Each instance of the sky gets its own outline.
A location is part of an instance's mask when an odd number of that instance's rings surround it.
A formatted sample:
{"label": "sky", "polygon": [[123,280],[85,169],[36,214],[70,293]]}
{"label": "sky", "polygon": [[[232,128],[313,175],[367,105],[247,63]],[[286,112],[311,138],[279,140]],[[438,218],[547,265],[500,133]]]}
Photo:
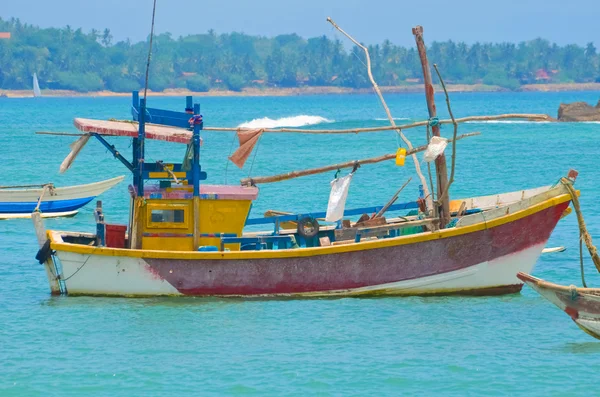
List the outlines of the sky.
{"label": "sky", "polygon": [[[600,31],[597,27],[600,14],[600,0],[424,0],[411,2],[404,0],[157,0],[156,33],[170,32],[175,36],[204,33],[213,28],[218,33],[240,32],[271,37],[279,34],[296,33],[303,37],[328,36],[345,40],[325,20],[329,15],[344,29],[363,43],[375,44],[387,39],[396,44],[406,46],[414,45],[411,27],[422,24],[426,42],[451,40],[468,42],[521,42],[541,37],[561,45],[572,43],[582,45],[593,41],[600,48]],[[18,17],[24,22],[42,27],[63,27],[67,25],[85,30],[110,28],[116,42],[128,38],[134,41],[145,40],[150,30],[152,0],[0,0],[0,15],[3,19]]]}

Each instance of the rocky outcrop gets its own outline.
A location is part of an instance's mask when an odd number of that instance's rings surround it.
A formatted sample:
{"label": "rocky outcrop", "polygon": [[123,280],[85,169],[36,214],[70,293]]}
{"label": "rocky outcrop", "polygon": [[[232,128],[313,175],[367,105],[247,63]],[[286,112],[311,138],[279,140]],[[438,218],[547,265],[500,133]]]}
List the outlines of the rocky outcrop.
{"label": "rocky outcrop", "polygon": [[569,104],[561,103],[559,107],[558,114],[558,121],[572,122],[585,121],[600,121],[600,99],[595,107],[594,107],[585,102],[577,102]]}

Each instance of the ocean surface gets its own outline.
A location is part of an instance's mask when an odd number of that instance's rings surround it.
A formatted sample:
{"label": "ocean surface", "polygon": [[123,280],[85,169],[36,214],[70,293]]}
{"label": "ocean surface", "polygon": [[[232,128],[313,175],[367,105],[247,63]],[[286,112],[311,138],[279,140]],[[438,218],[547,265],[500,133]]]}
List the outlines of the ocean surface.
{"label": "ocean surface", "polygon": [[[522,293],[498,297],[358,298],[298,300],[259,300],[180,298],[121,299],[117,298],[51,297],[43,268],[34,258],[38,248],[31,220],[0,221],[0,396],[267,395],[287,396],[324,395],[585,395],[594,394],[600,382],[600,342],[585,334],[564,314],[525,286]],[[577,181],[586,222],[596,243],[600,245],[600,215],[597,210],[600,193],[600,124],[514,122],[464,123],[458,133],[481,131],[481,135],[458,142],[455,180],[451,193],[454,198],[497,193],[553,184],[572,167],[581,172]],[[50,98],[0,99],[1,186],[54,182],[56,186],[87,183],[128,173],[98,142],[91,141],[67,173],[57,173],[74,137],[35,135],[36,131],[74,132],[73,117],[129,119],[130,98]],[[399,144],[393,132],[350,135],[265,134],[243,171],[226,162],[235,140],[232,132],[205,132],[201,157],[209,183],[237,183],[242,177],[268,175],[395,152]],[[347,128],[386,124],[385,115],[375,95],[329,96],[199,98],[206,126],[312,126],[318,128]],[[559,103],[583,100],[595,104],[600,97],[599,92],[566,92],[562,93],[457,93],[450,95],[455,116],[524,112],[556,114]],[[407,159],[405,168],[389,162],[361,167],[352,182],[347,207],[384,204],[410,175],[414,180],[401,194],[400,201],[415,200],[419,190],[412,163]],[[268,209],[287,211],[326,210],[331,173],[262,186],[251,216],[260,216]],[[555,282],[580,285],[578,230],[574,214],[560,221],[547,246],[566,246],[566,252],[542,255],[533,274]],[[424,94],[387,95],[388,104],[398,124],[427,118]],[[101,196],[107,223],[127,223],[129,179]],[[94,231],[93,203],[72,218],[45,220],[50,229]],[[146,146],[149,160],[182,161],[183,145],[151,142]],[[184,110],[184,98],[149,98],[149,106]],[[587,285],[600,287],[600,278],[586,254]],[[423,128],[404,131],[414,145],[425,143]],[[130,152],[129,139],[117,138],[110,140],[124,153]],[[442,95],[436,98],[441,118],[448,116]],[[451,136],[452,127],[444,127],[441,134]]]}

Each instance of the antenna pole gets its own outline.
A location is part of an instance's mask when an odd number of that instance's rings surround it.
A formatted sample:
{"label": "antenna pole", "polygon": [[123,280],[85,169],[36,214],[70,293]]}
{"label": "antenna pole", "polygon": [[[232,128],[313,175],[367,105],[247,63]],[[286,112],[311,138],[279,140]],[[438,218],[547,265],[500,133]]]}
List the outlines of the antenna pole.
{"label": "antenna pole", "polygon": [[147,61],[145,79],[144,94],[143,98],[146,102],[149,76],[149,70],[151,59],[153,41],[154,27],[155,16],[156,4],[156,0],[154,0],[153,3],[152,20],[151,24],[151,28],[149,44],[149,49]]}

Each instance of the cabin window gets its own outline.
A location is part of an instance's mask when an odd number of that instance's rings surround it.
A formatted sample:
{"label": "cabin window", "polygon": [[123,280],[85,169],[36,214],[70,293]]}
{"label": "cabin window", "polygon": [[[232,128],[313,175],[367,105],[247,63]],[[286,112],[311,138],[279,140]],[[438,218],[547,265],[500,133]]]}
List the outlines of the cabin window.
{"label": "cabin window", "polygon": [[151,223],[185,223],[185,216],[184,218],[185,211],[182,209],[169,210],[163,209],[153,209],[151,212]]}
{"label": "cabin window", "polygon": [[184,228],[188,228],[189,218],[189,213],[190,209],[188,205],[172,204],[168,205],[160,204],[149,204],[146,214],[146,227],[155,229],[174,228],[179,229]]}

